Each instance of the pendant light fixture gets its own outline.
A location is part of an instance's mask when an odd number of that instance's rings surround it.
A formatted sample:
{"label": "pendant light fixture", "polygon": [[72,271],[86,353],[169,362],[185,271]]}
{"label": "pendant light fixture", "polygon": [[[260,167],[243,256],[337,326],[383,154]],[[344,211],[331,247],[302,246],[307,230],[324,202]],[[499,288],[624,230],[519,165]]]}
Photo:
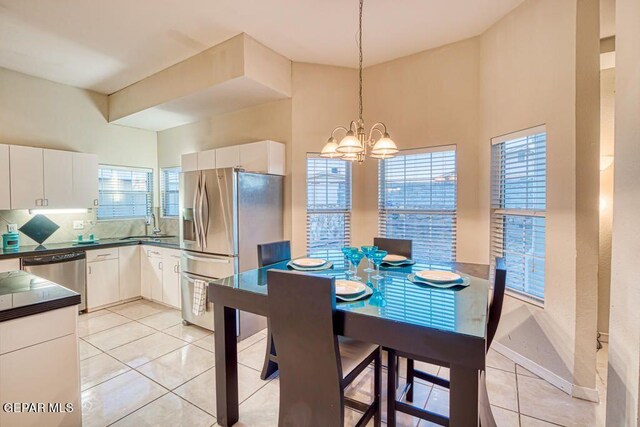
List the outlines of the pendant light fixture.
{"label": "pendant light fixture", "polygon": [[[335,128],[321,152],[320,156],[328,158],[340,158],[344,160],[361,163],[369,156],[378,159],[384,159],[393,157],[399,151],[395,143],[391,138],[384,123],[379,122],[374,124],[367,135],[365,131],[363,116],[363,77],[362,21],[364,0],[359,1],[359,27],[358,38],[359,60],[359,117],[357,121],[351,121],[348,128],[341,126]],[[335,136],[338,131],[345,132],[344,137],[338,142]],[[377,131],[378,137],[377,141],[374,135]]]}

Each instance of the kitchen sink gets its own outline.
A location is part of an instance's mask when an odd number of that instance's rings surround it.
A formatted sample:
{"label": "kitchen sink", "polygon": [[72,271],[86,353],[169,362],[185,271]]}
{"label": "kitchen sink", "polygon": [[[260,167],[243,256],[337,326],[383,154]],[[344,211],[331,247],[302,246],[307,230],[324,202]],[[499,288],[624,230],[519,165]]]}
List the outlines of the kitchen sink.
{"label": "kitchen sink", "polygon": [[152,241],[158,240],[175,238],[178,236],[170,235],[159,235],[155,236],[144,235],[140,236],[130,236],[119,239],[122,240],[154,240]]}

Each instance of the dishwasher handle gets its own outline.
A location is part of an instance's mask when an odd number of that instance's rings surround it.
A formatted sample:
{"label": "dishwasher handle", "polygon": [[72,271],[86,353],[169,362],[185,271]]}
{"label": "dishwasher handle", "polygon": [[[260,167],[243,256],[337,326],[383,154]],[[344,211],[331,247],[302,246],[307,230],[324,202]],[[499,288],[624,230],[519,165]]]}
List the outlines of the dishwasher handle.
{"label": "dishwasher handle", "polygon": [[86,258],[86,253],[81,251],[79,252],[74,252],[62,253],[50,255],[39,256],[26,258],[21,258],[21,264],[23,267],[32,266],[47,265],[52,264],[69,262],[81,260]]}

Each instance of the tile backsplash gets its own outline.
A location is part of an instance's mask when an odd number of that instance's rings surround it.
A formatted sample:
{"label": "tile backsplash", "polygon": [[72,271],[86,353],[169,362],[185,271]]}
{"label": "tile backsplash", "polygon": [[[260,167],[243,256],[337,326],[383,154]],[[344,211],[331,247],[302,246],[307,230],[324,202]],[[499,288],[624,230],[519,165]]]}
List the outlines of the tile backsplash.
{"label": "tile backsplash", "polygon": [[[45,216],[60,227],[47,239],[44,243],[58,243],[69,242],[77,238],[78,234],[82,234],[86,237],[92,233],[98,238],[103,239],[124,237],[145,234],[145,219],[97,221],[95,209],[89,209],[87,213],[61,214],[45,214]],[[0,211],[0,234],[7,233],[7,224],[16,224],[21,227],[33,218],[36,214],[30,214],[28,210],[8,210]],[[159,218],[156,209],[156,218],[158,218],[158,224],[163,234],[178,235],[178,220]],[[20,231],[20,245],[25,247],[39,244]],[[80,230],[73,230],[73,222],[79,220],[83,221],[84,228]],[[151,233],[151,225],[147,231]]]}

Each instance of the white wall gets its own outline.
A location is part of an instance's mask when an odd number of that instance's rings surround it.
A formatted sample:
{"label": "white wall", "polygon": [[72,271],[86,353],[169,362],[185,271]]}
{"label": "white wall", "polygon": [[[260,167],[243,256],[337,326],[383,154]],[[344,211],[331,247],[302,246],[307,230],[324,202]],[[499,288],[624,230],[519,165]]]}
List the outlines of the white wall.
{"label": "white wall", "polygon": [[[480,130],[479,113],[480,74],[480,41],[477,37],[367,68],[364,77],[365,89],[365,120],[369,126],[378,121],[386,123],[391,136],[401,149],[448,145],[456,145],[458,181],[457,242],[457,259],[466,262],[487,263],[489,247],[479,208],[478,178],[479,168],[478,158],[479,154],[478,136]],[[354,244],[364,244],[371,241],[371,236],[377,235],[377,184],[378,162],[370,159],[363,165],[353,167],[359,172],[354,174],[354,184],[359,190],[354,192],[354,200],[358,200],[362,210],[354,212],[359,221],[365,224],[354,232]]]}
{"label": "white wall", "polygon": [[[608,334],[609,330],[610,295],[611,269],[611,258],[613,203],[613,183],[615,164],[600,172],[600,226],[598,276],[598,332]],[[601,71],[601,141],[600,146],[601,156],[614,156],[614,119],[615,97],[615,67]]]}
{"label": "white wall", "polygon": [[615,205],[613,211],[611,301],[607,403],[607,427],[638,426],[640,411],[639,404],[640,394],[640,320],[638,315],[640,304],[640,287],[638,283],[638,262],[640,251],[640,58],[637,51],[640,44],[640,2],[636,0],[616,0],[616,9],[615,153],[616,154],[614,188]]}
{"label": "white wall", "polygon": [[[568,383],[589,389],[595,389],[595,345],[597,254],[597,149],[598,135],[588,120],[599,124],[597,95],[598,51],[598,44],[597,4],[588,11],[581,11],[579,7],[593,6],[593,2],[542,0],[525,2],[482,35],[481,52],[482,87],[480,108],[482,125],[480,159],[480,180],[481,208],[488,237],[489,224],[490,160],[489,142],[492,137],[541,124],[547,126],[547,190],[545,296],[544,309],[511,297],[506,299],[497,340],[501,344],[548,370]],[[587,107],[582,111],[578,106],[580,102]],[[584,244],[578,245],[579,239],[584,239]]]}
{"label": "white wall", "polygon": [[155,132],[108,124],[106,119],[108,108],[107,96],[94,92],[56,83],[0,68],[0,143],[51,148],[98,154],[99,162],[108,164],[157,168],[157,152]]}

